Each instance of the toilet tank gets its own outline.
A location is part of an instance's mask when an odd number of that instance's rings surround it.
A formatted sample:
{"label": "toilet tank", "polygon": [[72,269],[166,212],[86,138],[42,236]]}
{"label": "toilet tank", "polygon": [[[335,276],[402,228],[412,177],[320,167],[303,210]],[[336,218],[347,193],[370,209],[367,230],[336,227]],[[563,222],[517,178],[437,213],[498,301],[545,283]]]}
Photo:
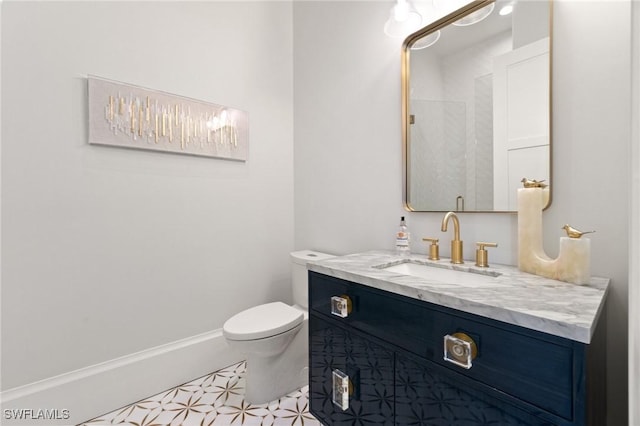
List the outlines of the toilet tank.
{"label": "toilet tank", "polygon": [[292,285],[293,303],[302,307],[307,308],[308,306],[308,271],[306,266],[307,262],[331,258],[335,256],[324,253],[307,250],[291,252]]}

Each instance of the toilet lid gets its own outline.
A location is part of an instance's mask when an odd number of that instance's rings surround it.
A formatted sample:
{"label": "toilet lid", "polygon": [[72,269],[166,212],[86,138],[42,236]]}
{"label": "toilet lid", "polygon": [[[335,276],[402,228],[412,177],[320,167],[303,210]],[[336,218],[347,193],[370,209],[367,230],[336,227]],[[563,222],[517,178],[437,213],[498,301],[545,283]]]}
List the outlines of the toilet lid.
{"label": "toilet lid", "polygon": [[295,327],[303,322],[303,313],[296,309],[281,302],[274,302],[257,306],[238,313],[226,321],[223,326],[223,333],[225,337],[231,340],[254,340],[274,336],[289,330]]}

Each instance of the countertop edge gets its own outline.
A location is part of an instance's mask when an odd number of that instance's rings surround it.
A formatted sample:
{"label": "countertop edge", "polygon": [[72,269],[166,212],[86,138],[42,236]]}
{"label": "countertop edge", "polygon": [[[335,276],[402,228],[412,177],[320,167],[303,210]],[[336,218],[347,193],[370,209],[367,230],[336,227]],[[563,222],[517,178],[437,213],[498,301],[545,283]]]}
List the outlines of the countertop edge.
{"label": "countertop edge", "polygon": [[[446,307],[472,314],[568,339],[582,343],[589,344],[600,316],[603,311],[609,284],[609,279],[596,277],[592,279],[594,289],[602,292],[601,298],[595,311],[583,322],[574,322],[546,317],[522,310],[514,309],[496,304],[484,303],[458,296],[454,296],[428,288],[418,288],[410,283],[403,283],[397,276],[386,279],[365,275],[356,271],[349,271],[348,260],[335,266],[330,265],[328,261],[312,261],[307,264],[308,270],[353,282],[381,290]],[[367,252],[362,255],[379,254],[381,252]],[[528,280],[536,280],[535,276],[531,276]],[[539,276],[540,280],[549,280]],[[356,259],[357,254],[351,256]]]}

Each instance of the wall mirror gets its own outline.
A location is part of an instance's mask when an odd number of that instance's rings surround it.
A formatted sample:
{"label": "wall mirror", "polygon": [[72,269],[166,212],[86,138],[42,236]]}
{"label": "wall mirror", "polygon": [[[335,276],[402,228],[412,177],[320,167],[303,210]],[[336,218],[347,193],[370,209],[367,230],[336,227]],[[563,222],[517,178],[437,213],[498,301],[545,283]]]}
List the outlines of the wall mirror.
{"label": "wall mirror", "polygon": [[[478,0],[471,3],[407,37],[402,47],[402,114],[405,209],[412,211],[512,212],[517,210],[516,196],[523,177],[544,181],[551,186],[551,53],[551,0]],[[511,12],[505,13],[504,6],[511,6]]]}

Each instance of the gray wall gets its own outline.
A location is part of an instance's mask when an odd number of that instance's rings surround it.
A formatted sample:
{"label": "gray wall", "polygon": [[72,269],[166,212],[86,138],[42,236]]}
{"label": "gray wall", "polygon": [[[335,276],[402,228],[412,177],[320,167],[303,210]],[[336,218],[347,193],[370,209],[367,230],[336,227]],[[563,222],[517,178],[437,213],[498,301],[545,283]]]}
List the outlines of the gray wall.
{"label": "gray wall", "polygon": [[[391,5],[385,2],[296,2],[294,6],[295,188],[296,248],[308,247],[340,254],[372,249],[392,249],[395,229],[400,216],[406,215],[413,238],[413,251],[427,252],[420,238],[427,236],[450,238],[439,231],[442,214],[405,212],[402,208],[400,123],[400,40],[391,40],[381,31]],[[613,279],[608,301],[608,397],[610,426],[627,424],[627,310],[629,194],[630,98],[630,1],[579,1],[557,0],[555,6],[553,57],[553,154],[554,202],[544,214],[544,244],[548,255],[557,255],[561,226],[565,223],[598,230],[592,239],[592,274]],[[515,264],[517,218],[514,214],[462,214],[461,235],[465,243],[465,258],[473,259],[474,241],[496,241],[500,246],[491,253],[492,262]],[[441,254],[448,255],[448,244],[442,244]]]}
{"label": "gray wall", "polygon": [[[289,300],[289,253],[293,247],[293,203],[292,4],[285,2],[3,2],[2,13],[2,390],[11,388],[222,327],[224,320],[239,310],[271,300]],[[243,163],[186,156],[87,145],[86,76],[91,74],[249,111],[250,127],[249,162]]]}

